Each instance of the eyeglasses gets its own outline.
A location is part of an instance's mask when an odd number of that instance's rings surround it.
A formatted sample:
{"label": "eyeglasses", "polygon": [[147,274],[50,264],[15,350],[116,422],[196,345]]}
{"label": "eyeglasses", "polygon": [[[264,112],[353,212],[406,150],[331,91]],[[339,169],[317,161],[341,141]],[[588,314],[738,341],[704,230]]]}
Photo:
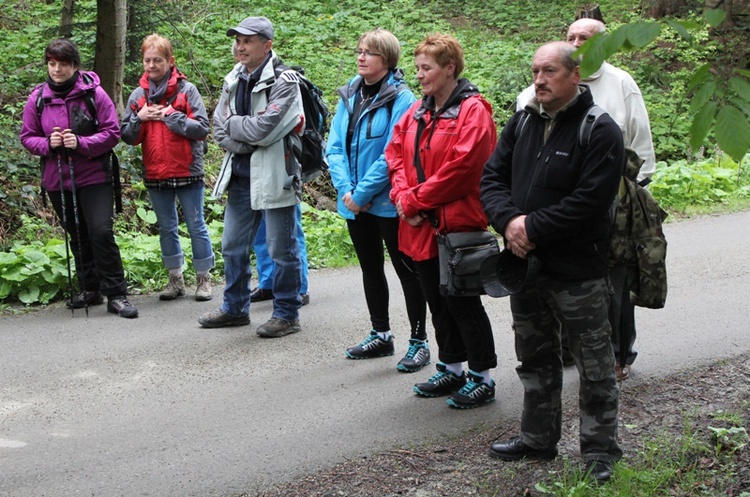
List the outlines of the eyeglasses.
{"label": "eyeglasses", "polygon": [[382,56],[382,54],[368,50],[357,49],[356,51],[355,49],[355,53],[358,57],[364,55],[369,58],[377,56]]}

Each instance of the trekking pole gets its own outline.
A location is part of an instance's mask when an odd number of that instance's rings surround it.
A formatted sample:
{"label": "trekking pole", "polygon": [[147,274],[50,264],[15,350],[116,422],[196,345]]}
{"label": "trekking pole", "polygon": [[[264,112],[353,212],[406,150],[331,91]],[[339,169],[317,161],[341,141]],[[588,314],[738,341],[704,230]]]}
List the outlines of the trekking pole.
{"label": "trekking pole", "polygon": [[[80,222],[78,208],[77,193],[75,185],[73,160],[70,153],[67,153],[67,161],[69,168],[71,184],[71,190],[73,206],[74,221],[76,232],[76,237],[78,249],[78,259],[82,269],[83,265],[82,254],[81,256],[82,248],[80,234]],[[88,303],[85,284],[85,279],[82,275],[78,275],[84,302],[85,315],[88,319]],[[72,130],[65,130],[64,135]]]}
{"label": "trekking pole", "polygon": [[[56,151],[57,157],[57,165],[60,184],[61,204],[62,220],[64,240],[66,252],[67,271],[68,281],[68,290],[71,306],[70,306],[72,315],[74,316],[73,298],[74,298],[72,278],[70,258],[70,251],[68,243],[68,233],[66,207],[62,169],[62,156],[61,150],[59,147]],[[59,132],[62,130],[58,127],[54,127],[53,132]]]}

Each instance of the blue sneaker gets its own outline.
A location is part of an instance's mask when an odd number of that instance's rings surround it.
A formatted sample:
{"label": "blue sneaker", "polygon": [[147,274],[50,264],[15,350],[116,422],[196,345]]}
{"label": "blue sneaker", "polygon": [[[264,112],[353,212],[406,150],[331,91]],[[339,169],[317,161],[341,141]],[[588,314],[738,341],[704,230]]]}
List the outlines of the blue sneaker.
{"label": "blue sneaker", "polygon": [[351,347],[346,350],[347,357],[351,359],[365,359],[389,356],[394,355],[394,345],[392,336],[385,340],[380,337],[377,332],[373,330],[369,334],[360,344]]}
{"label": "blue sneaker", "polygon": [[456,393],[450,396],[445,402],[451,407],[461,409],[468,409],[478,407],[484,404],[495,401],[495,383],[492,379],[490,384],[485,383],[482,376],[477,374],[473,371],[469,371],[468,380],[464,386]]}
{"label": "blue sneaker", "polygon": [[397,370],[404,372],[417,372],[430,363],[430,353],[427,342],[426,340],[410,339],[407,353],[399,362],[397,366]]}
{"label": "blue sneaker", "polygon": [[444,363],[439,362],[435,365],[438,372],[429,378],[427,382],[414,385],[413,389],[416,394],[425,397],[437,397],[451,394],[456,392],[466,384],[466,376],[463,372],[460,376],[448,371]]}

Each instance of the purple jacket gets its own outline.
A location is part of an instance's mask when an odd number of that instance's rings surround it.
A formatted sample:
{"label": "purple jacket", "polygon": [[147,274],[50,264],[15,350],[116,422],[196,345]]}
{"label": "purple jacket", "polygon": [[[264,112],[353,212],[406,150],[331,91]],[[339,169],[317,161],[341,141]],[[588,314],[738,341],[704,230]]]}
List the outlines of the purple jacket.
{"label": "purple jacket", "polygon": [[[56,97],[47,84],[40,85],[33,90],[25,106],[23,114],[23,122],[20,135],[21,143],[32,154],[46,158],[42,181],[43,187],[49,191],[60,191],[60,177],[58,171],[58,156],[50,150],[48,138],[56,127],[63,129],[72,129],[78,136],[78,147],[76,151],[66,150],[72,160],[76,187],[110,182],[112,177],[109,153],[119,141],[120,136],[119,119],[114,104],[108,95],[99,85],[99,77],[93,72],[80,71],[80,76],[73,88],[65,98]],[[89,130],[82,129],[78,122],[89,122],[93,120],[85,103],[85,94],[91,88],[95,89],[94,99],[99,123],[98,127],[89,126]],[[63,157],[62,170],[64,189],[71,189],[69,164]],[[39,91],[43,92],[44,108],[40,119],[37,113],[37,96]]]}

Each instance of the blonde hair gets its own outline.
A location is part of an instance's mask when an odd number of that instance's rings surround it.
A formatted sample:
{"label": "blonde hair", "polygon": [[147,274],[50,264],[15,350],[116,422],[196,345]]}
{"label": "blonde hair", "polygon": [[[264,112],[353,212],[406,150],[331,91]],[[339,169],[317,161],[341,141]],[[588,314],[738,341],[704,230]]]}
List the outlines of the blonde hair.
{"label": "blonde hair", "polygon": [[456,66],[453,76],[456,80],[465,68],[463,49],[461,45],[456,38],[448,34],[435,33],[428,36],[417,46],[414,52],[415,57],[421,54],[433,57],[439,66],[443,68],[452,63]]}
{"label": "blonde hair", "polygon": [[358,48],[365,44],[370,49],[379,53],[382,55],[389,69],[394,69],[397,67],[400,55],[400,44],[397,38],[391,32],[381,28],[377,28],[363,34],[358,41]]}
{"label": "blonde hair", "polygon": [[141,49],[143,55],[148,49],[152,48],[158,51],[168,59],[173,58],[173,48],[171,43],[168,39],[157,34],[153,33],[145,38],[142,44]]}

